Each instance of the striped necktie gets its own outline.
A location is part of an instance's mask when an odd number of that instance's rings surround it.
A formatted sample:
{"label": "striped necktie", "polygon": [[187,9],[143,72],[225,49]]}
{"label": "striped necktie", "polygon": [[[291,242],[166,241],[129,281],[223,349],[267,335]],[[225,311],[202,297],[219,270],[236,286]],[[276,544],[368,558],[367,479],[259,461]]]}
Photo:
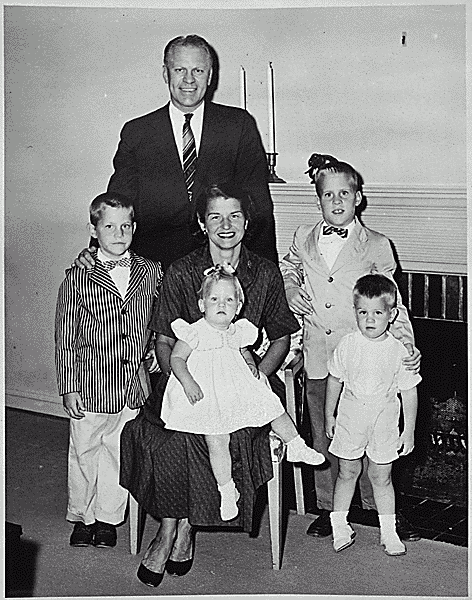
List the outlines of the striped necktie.
{"label": "striped necktie", "polygon": [[197,156],[196,150],[195,139],[191,128],[190,121],[193,116],[193,113],[187,113],[185,116],[185,122],[183,126],[183,167],[186,185],[190,202],[192,199],[192,187],[194,182]]}

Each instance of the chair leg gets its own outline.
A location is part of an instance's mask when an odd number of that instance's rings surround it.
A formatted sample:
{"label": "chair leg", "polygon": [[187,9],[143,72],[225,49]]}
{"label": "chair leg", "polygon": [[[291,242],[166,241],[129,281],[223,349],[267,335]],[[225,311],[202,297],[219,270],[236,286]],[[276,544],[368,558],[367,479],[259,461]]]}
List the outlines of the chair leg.
{"label": "chair leg", "polygon": [[273,462],[273,468],[274,476],[268,483],[269,526],[270,526],[271,549],[272,555],[272,565],[274,570],[279,570],[281,566],[282,550],[282,462]]}
{"label": "chair leg", "polygon": [[304,496],[302,475],[302,471],[301,466],[295,464],[293,465],[294,479],[295,489],[297,512],[298,515],[305,515],[306,513],[305,509]]}
{"label": "chair leg", "polygon": [[139,523],[138,525],[139,518],[138,514],[139,508],[137,501],[129,494],[129,525],[130,547],[130,554],[138,554],[138,535]]}
{"label": "chair leg", "polygon": [[146,517],[146,513],[139,505],[135,499],[129,494],[129,525],[130,547],[130,554],[138,554],[140,550],[144,529]]}

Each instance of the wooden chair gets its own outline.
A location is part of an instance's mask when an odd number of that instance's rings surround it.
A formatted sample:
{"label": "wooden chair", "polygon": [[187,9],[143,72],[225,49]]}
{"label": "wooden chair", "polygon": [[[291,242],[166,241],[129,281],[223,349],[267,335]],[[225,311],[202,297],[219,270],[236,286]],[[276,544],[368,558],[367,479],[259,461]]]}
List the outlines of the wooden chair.
{"label": "wooden chair", "polygon": [[[285,447],[282,441],[274,433],[270,433],[270,444],[273,467],[273,477],[268,483],[268,497],[269,519],[272,560],[272,566],[274,570],[280,570],[283,550],[282,543],[282,462],[285,452]],[[297,417],[297,391],[302,390],[303,358],[301,353],[296,355],[284,369],[284,378],[286,389],[287,411],[296,424],[300,423]],[[135,499],[130,494],[129,501],[130,553],[135,554],[139,553],[143,534],[146,514],[139,506]],[[302,515],[305,513],[301,466],[293,464],[294,473],[297,513]],[[143,373],[142,380],[143,385],[148,385],[148,380]]]}

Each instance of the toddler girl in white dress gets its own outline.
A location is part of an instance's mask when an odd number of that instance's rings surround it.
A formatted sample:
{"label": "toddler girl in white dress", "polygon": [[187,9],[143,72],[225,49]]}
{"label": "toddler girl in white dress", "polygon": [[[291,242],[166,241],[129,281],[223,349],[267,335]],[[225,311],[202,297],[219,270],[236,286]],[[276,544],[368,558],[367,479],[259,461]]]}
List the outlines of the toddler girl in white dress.
{"label": "toddler girl in white dress", "polygon": [[270,422],[273,430],[287,445],[287,459],[291,462],[303,462],[313,465],[322,465],[325,461],[324,455],[307,447],[280,401],[270,388],[265,375],[259,371],[248,347],[256,341],[259,330],[245,318],[232,322],[240,311],[244,300],[242,288],[230,265],[218,265],[206,271],[199,295],[199,308],[205,316],[191,325],[179,318],[171,324],[177,339],[170,358],[172,372],[165,391],[161,416],[168,429],[205,435],[211,464],[221,498],[220,511],[222,520],[233,520],[238,514],[237,502],[240,495],[232,479],[231,460],[229,448],[230,433],[246,427],[260,427]]}

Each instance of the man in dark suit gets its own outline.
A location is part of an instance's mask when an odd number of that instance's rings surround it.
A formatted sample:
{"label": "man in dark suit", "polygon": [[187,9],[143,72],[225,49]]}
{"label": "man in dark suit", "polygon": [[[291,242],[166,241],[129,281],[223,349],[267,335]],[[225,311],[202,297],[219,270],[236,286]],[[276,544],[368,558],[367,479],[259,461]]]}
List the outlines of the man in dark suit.
{"label": "man in dark suit", "polygon": [[[165,48],[164,55],[163,78],[170,91],[170,102],[156,111],[130,121],[123,126],[119,144],[113,163],[115,169],[108,186],[108,191],[119,192],[131,198],[136,208],[138,226],[132,248],[139,254],[148,258],[161,261],[165,268],[176,259],[195,249],[198,244],[196,236],[195,200],[206,185],[231,180],[249,191],[254,203],[252,234],[246,243],[250,250],[277,262],[273,206],[268,186],[268,173],[266,156],[255,121],[245,110],[213,103],[208,100],[208,90],[213,74],[213,50],[203,38],[194,35],[172,39]],[[190,192],[184,176],[182,131],[187,113],[192,113],[191,124],[195,141],[197,158]]]}

